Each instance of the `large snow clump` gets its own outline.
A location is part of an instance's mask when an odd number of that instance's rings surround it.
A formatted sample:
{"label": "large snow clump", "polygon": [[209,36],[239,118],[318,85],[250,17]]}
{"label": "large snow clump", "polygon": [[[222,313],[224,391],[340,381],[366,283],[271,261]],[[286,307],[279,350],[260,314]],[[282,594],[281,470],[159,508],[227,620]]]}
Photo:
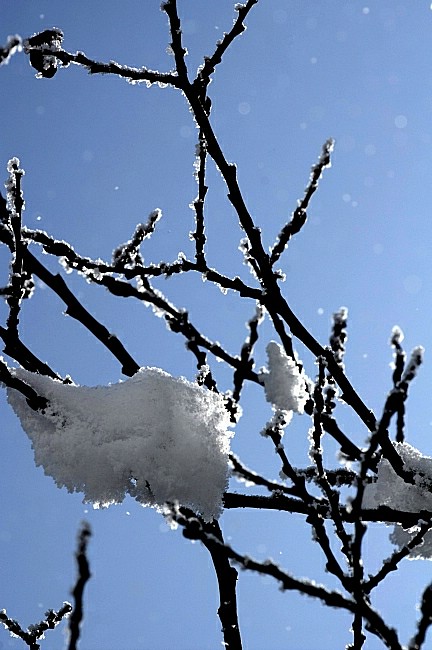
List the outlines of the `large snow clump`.
{"label": "large snow clump", "polygon": [[228,430],[230,419],[221,396],[182,378],[177,379],[158,368],[142,368],[134,377],[122,382],[106,386],[90,387],[64,384],[51,378],[19,369],[10,372],[33,387],[36,392],[50,402],[44,413],[30,409],[23,394],[8,387],[8,400],[32,442],[36,464],[42,466],[46,474],[52,477],[60,488],[64,486],[71,492],[84,492],[85,501],[101,506],[122,502],[127,492],[144,505],[162,508],[166,502],[177,502],[194,510],[208,520],[221,514],[223,494],[227,486],[229,442],[233,434]]}
{"label": "large snow clump", "polygon": [[[393,509],[408,512],[417,513],[424,511],[432,512],[432,495],[431,491],[432,477],[432,458],[424,455],[418,450],[407,443],[393,443],[404,464],[406,469],[412,471],[414,475],[415,484],[406,483],[393,469],[388,460],[382,458],[379,463],[376,482],[366,486],[362,505],[364,509],[375,509],[382,505],[387,506]],[[418,525],[406,530],[401,525],[395,525],[390,540],[397,546],[402,547],[408,543],[420,529]],[[410,559],[432,559],[432,531],[428,531],[424,537],[423,543],[412,550],[409,555]]]}

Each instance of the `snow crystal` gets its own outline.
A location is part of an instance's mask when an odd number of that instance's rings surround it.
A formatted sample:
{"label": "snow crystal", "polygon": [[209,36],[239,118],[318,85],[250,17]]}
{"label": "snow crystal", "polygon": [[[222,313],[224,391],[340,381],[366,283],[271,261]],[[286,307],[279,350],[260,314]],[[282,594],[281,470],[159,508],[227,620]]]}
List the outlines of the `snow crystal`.
{"label": "snow crystal", "polygon": [[303,413],[305,404],[308,398],[305,376],[300,370],[298,365],[295,360],[287,355],[281,345],[271,340],[266,349],[268,360],[268,370],[265,369],[261,372],[260,379],[264,386],[267,401],[271,403],[274,409],[278,409],[284,411],[293,411],[299,413]]}
{"label": "snow crystal", "polygon": [[71,492],[84,492],[86,502],[92,502],[97,507],[121,502],[128,492],[145,506],[163,507],[165,503],[176,502],[191,508],[208,520],[221,514],[223,494],[227,486],[229,445],[232,432],[228,430],[230,419],[222,397],[182,378],[177,379],[158,368],[142,368],[135,376],[123,382],[106,386],[90,387],[64,384],[51,378],[20,369],[10,370],[13,374],[34,388],[38,394],[47,398],[49,405],[44,412],[33,411],[28,405],[24,395],[8,387],[8,401],[18,416],[24,430],[32,441],[36,464],[43,467],[46,474],[52,477],[59,487],[65,487]]}
{"label": "snow crystal", "polygon": [[[432,458],[424,455],[418,450],[407,443],[393,443],[404,464],[406,469],[412,471],[414,475],[415,484],[406,483],[402,478],[398,476],[386,459],[382,458],[378,466],[377,482],[366,485],[362,506],[367,509],[375,509],[382,505],[398,510],[415,513],[425,510],[432,513],[432,495],[431,491],[432,475]],[[391,542],[400,547],[408,543],[419,530],[418,525],[406,530],[399,525],[395,525],[393,532],[390,536]],[[432,530],[425,535],[423,544],[416,547],[410,553],[410,559],[420,558],[427,559],[432,559]]]}

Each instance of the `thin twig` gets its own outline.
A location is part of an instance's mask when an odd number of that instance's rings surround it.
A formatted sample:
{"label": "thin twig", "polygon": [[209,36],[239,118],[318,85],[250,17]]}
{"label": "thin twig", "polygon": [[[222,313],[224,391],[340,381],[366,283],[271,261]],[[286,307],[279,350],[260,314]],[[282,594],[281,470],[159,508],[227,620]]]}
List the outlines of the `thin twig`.
{"label": "thin twig", "polygon": [[324,170],[331,166],[330,156],[334,146],[334,141],[330,138],[323,145],[321,154],[317,163],[312,168],[309,183],[305,191],[303,199],[299,201],[297,207],[293,213],[290,220],[282,229],[277,238],[276,242],[271,250],[270,261],[272,265],[277,261],[288,245],[289,241],[293,235],[299,232],[306,222],[307,218],[307,209],[313,195],[318,188],[318,184]]}
{"label": "thin twig", "polygon": [[83,618],[83,595],[85,586],[91,576],[87,555],[87,548],[91,533],[89,525],[84,521],[78,537],[78,544],[76,554],[76,558],[78,573],[77,580],[72,593],[75,602],[69,621],[69,641],[68,650],[77,650],[79,640],[81,632],[80,630]]}
{"label": "thin twig", "polygon": [[162,73],[158,71],[153,71],[144,67],[140,68],[131,67],[119,64],[114,61],[107,63],[100,62],[90,59],[82,52],[70,53],[63,49],[59,49],[54,52],[48,48],[38,48],[30,46],[26,48],[26,52],[30,55],[35,51],[42,57],[47,57],[54,58],[60,62],[64,68],[72,63],[84,67],[91,75],[100,74],[106,75],[109,74],[116,75],[127,80],[132,84],[144,82],[150,85],[157,83],[162,84],[167,84],[178,87],[178,77],[173,73]]}
{"label": "thin twig", "polygon": [[412,550],[424,541],[424,536],[432,527],[432,517],[428,517],[427,521],[419,518],[419,530],[406,545],[392,554],[389,558],[385,559],[379,571],[374,575],[369,576],[368,580],[364,584],[364,589],[366,593],[370,593],[374,589],[386,578],[389,573],[397,570],[400,563],[404,558],[408,557]]}
{"label": "thin twig", "polygon": [[[242,555],[236,551],[229,545],[220,541],[216,536],[210,534],[205,530],[196,516],[188,517],[180,509],[173,516],[174,520],[188,530],[188,537],[202,541],[206,537],[211,537],[212,543],[220,545],[227,557],[233,560],[244,569],[254,571],[264,575],[269,575],[279,582],[282,590],[294,590],[322,601],[326,606],[344,609],[355,614],[358,610],[359,604],[352,600],[344,597],[341,593],[329,590],[324,586],[308,580],[295,578],[284,571],[270,559],[260,563],[247,556]],[[391,650],[402,650],[396,631],[388,626],[377,611],[372,608],[368,602],[360,603],[362,617],[366,619],[369,631],[384,641]]]}
{"label": "thin twig", "polygon": [[235,7],[238,14],[237,18],[234,22],[230,32],[224,32],[222,39],[217,42],[215,52],[209,57],[204,57],[204,62],[197,71],[197,75],[194,84],[199,90],[204,86],[205,88],[209,84],[210,76],[214,73],[216,66],[222,62],[222,58],[234,40],[244,32],[246,28],[244,21],[251,10],[258,0],[249,0],[243,5],[239,4]]}
{"label": "thin twig", "polygon": [[258,304],[256,308],[254,316],[248,321],[247,325],[249,330],[249,334],[246,339],[242,347],[240,354],[240,360],[242,365],[237,368],[236,369],[233,376],[233,398],[236,403],[240,400],[241,391],[245,380],[248,373],[253,370],[254,365],[254,361],[252,356],[254,347],[258,340],[258,329],[264,318],[264,309]]}
{"label": "thin twig", "polygon": [[38,639],[43,638],[47,630],[55,628],[72,610],[70,603],[64,601],[62,608],[56,612],[55,610],[48,610],[45,614],[45,619],[36,624],[29,626],[25,631],[17,621],[8,617],[7,613],[4,609],[0,611],[0,623],[13,635],[21,638],[30,650],[40,650],[40,645]]}

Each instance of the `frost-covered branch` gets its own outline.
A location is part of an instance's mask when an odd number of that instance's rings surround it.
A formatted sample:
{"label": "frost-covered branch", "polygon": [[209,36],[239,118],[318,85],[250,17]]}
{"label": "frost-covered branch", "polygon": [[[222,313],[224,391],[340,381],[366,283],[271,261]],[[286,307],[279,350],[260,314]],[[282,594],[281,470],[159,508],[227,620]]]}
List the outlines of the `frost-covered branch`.
{"label": "frost-covered branch", "polygon": [[[241,650],[242,646],[237,611],[237,597],[236,592],[238,573],[236,569],[231,566],[225,550],[225,544],[222,531],[217,521],[207,522],[195,517],[194,513],[184,508],[178,510],[174,509],[172,515],[173,519],[178,523],[187,522],[183,530],[183,535],[190,540],[200,539],[209,552],[214,566],[218,582],[220,604],[218,610],[218,614],[221,622],[224,641],[224,646],[229,650]],[[204,534],[197,537],[198,530],[202,530]]]}
{"label": "frost-covered branch", "polygon": [[205,256],[205,248],[206,240],[205,229],[204,210],[205,200],[208,189],[205,180],[207,155],[205,139],[200,130],[197,148],[196,160],[195,164],[196,168],[195,176],[198,184],[198,193],[193,203],[193,206],[195,214],[196,228],[195,232],[190,233],[190,238],[195,241],[195,258],[197,267],[205,272],[208,268]]}
{"label": "frost-covered branch", "polygon": [[299,232],[305,224],[307,219],[307,209],[313,195],[318,188],[319,181],[323,173],[324,169],[331,166],[331,162],[330,157],[334,147],[334,141],[331,138],[324,143],[319,160],[312,168],[310,176],[310,180],[305,192],[303,199],[299,202],[291,217],[290,221],[283,227],[277,238],[277,240],[272,249],[270,257],[271,264],[275,264],[283,252],[287,247],[291,237]]}
{"label": "frost-covered branch", "polygon": [[[150,216],[148,226],[138,230],[130,242],[118,248],[114,254],[114,265],[109,265],[99,260],[93,260],[79,256],[70,245],[62,241],[56,241],[43,232],[22,228],[23,238],[41,244],[46,252],[59,258],[60,261],[67,260],[67,266],[78,270],[90,281],[105,287],[116,296],[136,298],[141,301],[152,304],[156,310],[162,311],[171,330],[175,332],[181,332],[187,340],[188,348],[192,350],[197,358],[198,368],[206,364],[198,349],[202,347],[223,360],[240,372],[243,377],[258,383],[258,376],[238,358],[231,355],[218,344],[211,341],[197,330],[190,321],[187,313],[174,307],[160,292],[153,289],[147,281],[142,287],[135,287],[121,279],[113,277],[114,272],[129,279],[139,276],[144,280],[147,276],[165,274],[170,276],[170,270],[162,265],[156,266],[147,270],[139,264],[141,258],[135,254],[131,260],[131,253],[153,229],[159,214],[154,213],[154,217]],[[58,295],[68,306],[66,313],[78,320],[106,346],[122,364],[123,373],[131,377],[140,367],[132,358],[115,335],[113,335],[86,310],[68,288],[63,278],[48,271],[30,251],[26,250],[25,256],[26,266],[30,274],[34,273]],[[211,269],[205,269],[205,275],[207,279],[225,288],[233,289],[243,296],[257,298],[261,295],[258,290],[248,287],[238,278],[230,279]],[[197,265],[182,258],[179,262],[183,272],[190,270],[204,272]]]}
{"label": "frost-covered branch", "polygon": [[329,607],[340,608],[356,614],[359,608],[362,616],[366,621],[368,631],[382,639],[391,650],[402,650],[396,631],[387,625],[378,612],[371,607],[367,600],[357,603],[349,598],[344,597],[340,592],[329,590],[324,586],[308,580],[295,578],[284,571],[275,563],[271,560],[259,562],[234,550],[231,546],[223,542],[205,529],[196,517],[191,517],[180,509],[171,515],[176,522],[184,527],[185,535],[189,538],[209,542],[216,545],[220,545],[227,557],[244,569],[273,577],[279,583],[282,590],[295,590],[301,593],[320,600]]}
{"label": "frost-covered branch", "polygon": [[[340,429],[338,424],[334,418],[323,412],[321,419],[322,425],[325,431],[331,435],[336,440],[340,446],[340,451],[348,460],[361,460],[362,456],[362,452],[358,446],[354,444],[347,435]],[[373,466],[371,461],[371,468]]]}
{"label": "frost-covered branch", "polygon": [[235,9],[238,13],[237,19],[233,22],[233,26],[229,32],[224,32],[223,37],[217,42],[215,52],[210,56],[204,57],[204,62],[198,70],[197,76],[193,84],[198,87],[200,93],[203,87],[207,88],[210,80],[210,76],[214,73],[216,66],[221,63],[224,55],[234,40],[244,32],[246,28],[244,21],[251,10],[258,0],[249,0],[244,4],[239,3],[235,5]]}
{"label": "frost-covered branch", "polygon": [[[100,259],[95,260],[79,255],[71,245],[66,242],[53,239],[46,232],[39,230],[33,230],[23,227],[22,234],[24,239],[40,244],[45,252],[58,258],[60,264],[64,266],[68,271],[76,270],[90,281],[96,282],[101,274],[113,275],[117,274],[129,280],[136,278],[141,279],[164,276],[168,278],[175,274],[193,271],[200,273],[206,280],[213,283],[220,288],[235,291],[241,297],[246,297],[256,300],[261,299],[261,291],[244,283],[239,277],[231,278],[222,274],[215,269],[201,266],[182,255],[173,262],[162,261],[157,264],[144,265],[137,262],[136,257],[134,263],[125,265],[116,259],[113,265]],[[89,274],[89,271],[94,271],[94,275]]]}
{"label": "frost-covered branch", "polygon": [[3,359],[0,359],[0,380],[4,386],[7,386],[20,392],[25,397],[30,408],[37,410],[42,410],[46,408],[48,404],[47,399],[39,395],[36,390],[21,379],[15,376],[11,370],[4,361]]}
{"label": "frost-covered branch", "polygon": [[381,569],[374,575],[369,577],[367,581],[365,581],[364,588],[366,593],[369,593],[383,581],[387,576],[390,573],[397,570],[400,563],[403,559],[409,556],[416,546],[423,543],[425,534],[432,528],[432,517],[430,517],[425,521],[419,518],[418,525],[418,531],[407,543],[398,550],[394,551],[390,557],[384,560]]}
{"label": "frost-covered branch", "polygon": [[424,349],[418,346],[413,351],[409,362],[403,372],[395,388],[389,392],[384,407],[382,416],[374,432],[370,438],[367,450],[363,453],[359,471],[359,477],[356,496],[353,502],[353,510],[360,510],[367,482],[366,478],[369,470],[376,468],[376,455],[380,446],[384,457],[390,464],[396,475],[406,483],[412,485],[416,483],[416,476],[414,472],[406,468],[404,461],[399,453],[396,445],[392,444],[389,437],[389,428],[392,417],[400,411],[401,405],[407,400],[409,384],[413,380],[422,361]]}
{"label": "frost-covered branch", "polygon": [[[420,509],[415,512],[404,510],[383,505],[376,508],[363,508],[359,515],[353,512],[351,507],[341,505],[339,509],[340,518],[346,523],[354,523],[360,515],[363,522],[389,523],[396,523],[405,528],[412,528],[419,531],[425,522],[429,521],[432,513],[432,509]],[[271,496],[251,495],[240,493],[226,492],[223,497],[225,509],[245,508],[280,511],[308,515],[309,509],[302,499],[287,496],[288,492],[276,491]],[[317,513],[324,519],[332,520],[333,516],[329,504],[323,499],[315,498],[314,507]],[[401,559],[412,553],[422,540],[421,535],[425,535],[424,529],[419,537],[415,534],[416,540],[408,539],[402,548],[408,548],[409,552],[402,554]],[[428,555],[422,556],[420,547],[418,557],[428,557]],[[430,545],[426,551],[430,554]]]}
{"label": "frost-covered branch", "polygon": [[[303,195],[269,252],[239,182],[236,165],[227,158],[213,123],[209,82],[232,44],[246,29],[245,21],[258,0],[235,5],[236,19],[198,69],[195,78],[190,80],[178,1],[164,0],[161,9],[168,16],[170,45],[176,69],[168,73],[93,60],[82,52],[71,53],[63,49],[64,34],[59,28],[48,29],[25,40],[22,47],[39,77],[50,78],[73,63],[95,74],[114,74],[132,83],[170,85],[184,94],[198,129],[198,144],[192,155],[198,194],[192,201],[196,226],[189,236],[194,245],[190,257],[179,251],[176,259],[164,259],[159,264],[145,263],[144,247],[158,226],[162,211],[154,209],[146,221],[137,225],[130,239],[114,248],[110,261],[82,256],[68,243],[23,225],[24,196],[21,185],[23,171],[15,157],[8,163],[7,202],[0,195],[0,240],[10,261],[8,282],[0,291],[8,308],[5,327],[0,325],[5,354],[21,366],[17,368],[0,359],[0,380],[7,388],[7,398],[32,442],[36,462],[61,486],[84,493],[85,500],[102,505],[121,502],[127,494],[181,525],[186,538],[200,540],[209,552],[217,575],[224,645],[231,650],[241,650],[236,598],[237,571],[232,565],[273,577],[284,590],[295,590],[352,615],[353,649],[363,648],[366,630],[381,639],[386,648],[402,650],[397,634],[372,607],[372,592],[408,557],[432,558],[432,460],[405,442],[405,408],[409,387],[422,361],[423,348],[415,348],[407,363],[400,328],[393,328],[391,342],[394,352],[393,382],[379,422],[350,381],[345,367],[348,310],[343,307],[334,313],[329,345],[321,344],[293,311],[283,291],[282,273],[274,268],[292,238],[306,225],[309,206],[325,169],[330,167],[334,141],[326,140]],[[66,304],[66,314],[78,321],[115,356],[128,380],[107,386],[79,386],[62,377],[32,352],[20,338],[19,315],[34,291],[33,276],[37,277]],[[117,337],[87,310],[62,277],[64,272],[79,274],[84,280],[107,290],[112,296],[137,300],[163,319],[171,332],[178,333],[196,361],[196,381],[171,376],[159,368],[140,367]],[[301,514],[324,558],[326,568],[345,593],[318,584],[312,579],[296,579],[272,561],[257,562],[224,542],[222,520],[223,510],[244,508]],[[187,306],[177,306],[159,288],[155,278],[181,278],[185,273],[198,274],[223,292],[232,291],[236,298],[251,301],[247,332],[234,352],[210,337],[192,320]],[[208,266],[208,165],[215,163],[244,236],[239,247],[251,272],[250,282]],[[261,475],[229,450],[247,382],[252,382],[273,413],[262,431],[280,463],[280,481]],[[395,525],[390,538],[397,548],[371,576],[366,573],[364,546],[369,521]],[[74,591],[75,607],[71,619],[70,650],[76,647],[82,613],[83,589],[90,576],[86,552],[90,529],[82,528],[77,555],[79,574]],[[294,415],[309,419],[309,456],[303,467],[297,467],[284,440]],[[425,588],[417,630],[409,649],[421,648],[431,621],[431,587]],[[61,614],[50,613],[44,622],[26,632],[3,612],[2,623],[38,649],[36,634]],[[338,420],[340,399],[360,418],[364,438]],[[302,342],[319,369],[315,381],[309,379],[296,351],[296,341]],[[263,494],[227,492],[230,473],[245,486],[256,485]],[[36,246],[59,262],[61,272],[54,274],[32,253]],[[21,48],[21,40],[13,36],[0,51],[0,65]],[[333,451],[336,441],[339,465],[326,467],[328,437]],[[261,346],[267,350],[268,364],[258,372],[255,366]],[[215,358],[229,370],[228,381],[211,367]],[[396,441],[390,440],[390,425],[396,415]],[[276,340],[263,340],[270,330]]]}
{"label": "frost-covered branch", "polygon": [[30,650],[39,650],[40,646],[38,640],[44,637],[46,630],[53,629],[73,610],[69,602],[65,602],[60,610],[48,610],[45,614],[45,619],[36,624],[29,626],[25,631],[17,621],[8,617],[7,613],[4,609],[0,611],[0,623],[14,636],[21,638]]}
{"label": "frost-covered branch", "polygon": [[269,491],[273,493],[295,494],[295,488],[291,488],[284,485],[284,484],[269,480],[246,467],[238,457],[234,453],[230,453],[229,458],[232,465],[232,474],[239,480],[249,485],[263,486]]}
{"label": "frost-covered branch", "polygon": [[311,445],[309,455],[316,469],[316,482],[328,502],[332,520],[334,524],[335,531],[341,543],[341,551],[346,556],[348,564],[353,568],[353,559],[351,545],[351,539],[345,529],[343,519],[340,512],[340,495],[338,491],[330,485],[324,465],[322,445],[322,438],[324,434],[324,430],[321,419],[325,406],[323,395],[323,389],[325,382],[325,366],[320,362],[318,376],[315,383],[314,396],[314,409],[312,419],[313,423],[310,432]]}
{"label": "frost-covered branch", "polygon": [[98,62],[87,57],[84,52],[69,53],[61,47],[64,36],[61,30],[54,28],[34,35],[23,42],[23,49],[29,56],[31,65],[37,70],[37,76],[49,78],[54,76],[59,66],[64,67],[74,64],[84,67],[91,74],[111,74],[124,78],[132,84],[143,83],[150,85],[155,83],[162,84],[169,84],[173,86],[178,86],[178,77],[172,73],[163,73],[145,68],[135,68],[120,64],[114,61],[107,63]]}
{"label": "frost-covered branch", "polygon": [[[86,67],[90,73],[109,73],[125,77],[132,82],[145,81],[150,84],[158,82],[171,85],[182,90],[187,99],[206,144],[206,150],[218,167],[227,186],[229,199],[237,213],[240,224],[246,233],[250,262],[262,286],[264,292],[262,302],[273,320],[279,315],[288,325],[293,335],[306,345],[316,357],[323,356],[328,357],[329,369],[342,390],[342,397],[355,411],[372,432],[375,427],[375,418],[354,389],[343,371],[295,315],[282,295],[278,283],[278,275],[273,272],[273,264],[262,243],[260,231],[249,212],[238,183],[235,165],[227,161],[209,119],[208,103],[203,101],[202,88],[189,81],[185,59],[185,49],[182,42],[181,25],[175,0],[169,0],[163,3],[162,8],[167,14],[170,22],[171,46],[176,65],[176,74],[157,73],[144,69],[128,68],[115,63],[101,64],[91,60],[79,52],[73,56],[62,49],[63,34],[60,29],[47,30],[28,39],[24,44],[24,49],[29,55],[33,54],[39,74],[43,76],[54,76],[59,61],[63,66],[73,63]],[[330,162],[329,156],[333,145],[330,139],[324,147],[322,156],[312,171],[311,181],[306,191],[303,201],[307,205],[316,188],[323,170]],[[236,29],[242,31],[242,21],[254,3],[249,1],[245,6],[238,5],[239,19]],[[237,35],[234,29],[233,38]]]}
{"label": "frost-covered branch", "polygon": [[102,343],[106,346],[115,357],[119,360],[122,365],[122,373],[128,376],[132,376],[138,371],[140,367],[127,351],[116,335],[112,334],[108,329],[93,317],[90,313],[79,301],[71,291],[60,274],[53,275],[31,252],[27,250],[25,257],[26,266],[30,273],[35,274],[61,298],[67,306],[65,314],[77,320],[82,324]]}
{"label": "frost-covered branch", "polygon": [[31,650],[40,650],[39,640],[45,638],[45,632],[56,627],[65,618],[69,618],[69,637],[68,650],[77,650],[77,643],[80,637],[80,627],[83,616],[83,593],[85,585],[91,575],[89,569],[86,553],[88,540],[91,533],[89,527],[84,523],[79,535],[78,547],[76,555],[78,574],[77,581],[72,593],[75,603],[74,607],[68,602],[64,602],[59,611],[50,609],[45,614],[45,619],[36,624],[29,626],[25,631],[16,620],[10,618],[4,609],[0,611],[0,621],[10,634],[23,640],[27,647]]}
{"label": "frost-covered branch", "polygon": [[233,398],[235,402],[239,401],[242,388],[247,376],[253,369],[254,365],[254,361],[252,356],[254,347],[258,339],[258,329],[264,318],[264,311],[258,302],[254,316],[248,321],[247,326],[249,330],[249,334],[246,339],[240,351],[240,356],[241,366],[237,367],[235,370],[233,378]]}
{"label": "frost-covered branch", "polygon": [[19,160],[13,157],[8,164],[9,179],[6,184],[7,192],[7,204],[6,208],[9,214],[8,222],[4,224],[12,236],[12,257],[9,287],[6,293],[9,310],[9,315],[7,321],[7,329],[11,336],[18,338],[19,313],[22,299],[31,296],[33,288],[32,280],[24,268],[24,258],[26,246],[21,237],[22,215],[25,206],[21,184],[21,180],[24,175],[24,170],[20,168]]}
{"label": "frost-covered branch", "polygon": [[308,522],[313,527],[314,538],[320,546],[327,561],[326,566],[327,570],[335,575],[345,587],[348,587],[348,579],[340,564],[332,550],[329,538],[323,520],[316,507],[316,500],[307,489],[304,477],[298,474],[289,460],[282,443],[282,432],[283,428],[280,423],[276,420],[268,424],[262,435],[268,436],[272,441],[275,447],[276,452],[280,458],[282,463],[282,472],[292,483],[295,490],[294,494],[301,499],[307,508],[308,518]]}

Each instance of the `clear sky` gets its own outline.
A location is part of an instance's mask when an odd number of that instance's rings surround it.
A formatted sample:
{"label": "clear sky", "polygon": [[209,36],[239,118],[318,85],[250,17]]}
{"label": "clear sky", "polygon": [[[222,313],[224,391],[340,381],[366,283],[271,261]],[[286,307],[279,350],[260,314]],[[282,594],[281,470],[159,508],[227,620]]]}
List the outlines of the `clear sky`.
{"label": "clear sky", "polygon": [[[335,152],[310,209],[308,224],[282,257],[280,266],[287,275],[284,290],[292,308],[322,344],[327,343],[331,314],[343,305],[349,308],[348,377],[378,417],[391,382],[389,336],[396,323],[404,330],[407,350],[421,343],[426,349],[425,363],[411,391],[407,419],[407,441],[432,456],[431,360],[430,178],[432,134],[432,78],[430,73],[432,12],[426,0],[364,0],[260,0],[247,19],[248,30],[229,49],[208,91],[213,101],[212,122],[228,159],[237,163],[241,190],[268,247],[295,207],[326,138],[336,138]],[[157,207],[164,213],[156,233],[144,250],[146,262],[175,259],[180,250],[192,256],[193,213],[188,206],[197,194],[193,174],[196,130],[184,98],[175,89],[132,85],[113,76],[90,76],[76,65],[60,71],[52,80],[38,79],[22,53],[0,69],[0,162],[5,180],[7,160],[17,155],[24,169],[25,223],[71,243],[80,254],[109,260],[113,249],[130,238],[136,224]],[[85,518],[94,529],[89,552],[93,577],[85,593],[86,615],[81,646],[83,650],[212,650],[220,646],[216,580],[206,550],[168,529],[161,515],[128,499],[121,506],[95,511],[79,495],[60,490],[34,463],[30,443],[1,393],[0,606],[25,626],[40,620],[47,608],[60,608],[76,577],[73,554],[79,522]],[[49,0],[1,3],[0,43],[16,32],[23,37],[54,26],[65,31],[64,48],[83,51],[91,58],[168,71],[174,63],[166,51],[169,41],[166,16],[159,11],[160,0],[61,3]],[[294,593],[281,593],[274,581],[242,572],[239,581],[239,613],[245,648],[252,650],[341,648],[350,641],[349,618]],[[22,312],[21,330],[24,343],[61,374],[89,387],[122,379],[120,365],[81,325],[62,315],[63,304],[42,285]],[[141,366],[157,366],[175,375],[195,379],[194,357],[149,309],[112,296],[72,275],[65,278],[91,312],[119,337]],[[238,550],[262,560],[271,556],[290,572],[334,585],[301,517],[262,512],[227,511],[220,520],[227,539]],[[189,307],[191,319],[211,338],[219,341],[233,354],[239,353],[254,306],[229,293],[226,297],[198,277],[183,276],[158,283],[175,305]],[[210,265],[253,282],[238,250],[241,233],[217,171],[209,166],[207,214]],[[233,2],[178,1],[191,76],[233,20]],[[257,387],[247,388],[243,398],[244,416],[237,427],[231,448],[251,467],[275,479],[280,469],[271,443],[258,435],[272,413]],[[376,604],[400,630],[404,644],[414,631],[415,608],[431,566],[422,562],[405,562],[380,593]],[[296,465],[307,465],[307,419],[296,415],[286,432],[286,445]],[[392,550],[386,536],[372,527],[366,543],[369,572]],[[361,422],[340,405],[340,420],[360,445],[367,434]],[[231,388],[231,373],[211,360],[221,391]],[[258,367],[265,363],[265,346],[274,335],[265,323],[256,359]],[[299,343],[296,347],[310,376],[315,376],[314,360]],[[22,648],[22,644],[0,629],[0,648]],[[62,630],[59,626],[41,647],[62,647]],[[8,256],[0,250],[0,284],[6,283]],[[231,490],[257,491],[232,481]],[[375,650],[382,646],[372,637],[365,648]],[[328,445],[328,463],[334,463],[334,446]],[[43,261],[54,271],[56,265],[44,255]]]}

